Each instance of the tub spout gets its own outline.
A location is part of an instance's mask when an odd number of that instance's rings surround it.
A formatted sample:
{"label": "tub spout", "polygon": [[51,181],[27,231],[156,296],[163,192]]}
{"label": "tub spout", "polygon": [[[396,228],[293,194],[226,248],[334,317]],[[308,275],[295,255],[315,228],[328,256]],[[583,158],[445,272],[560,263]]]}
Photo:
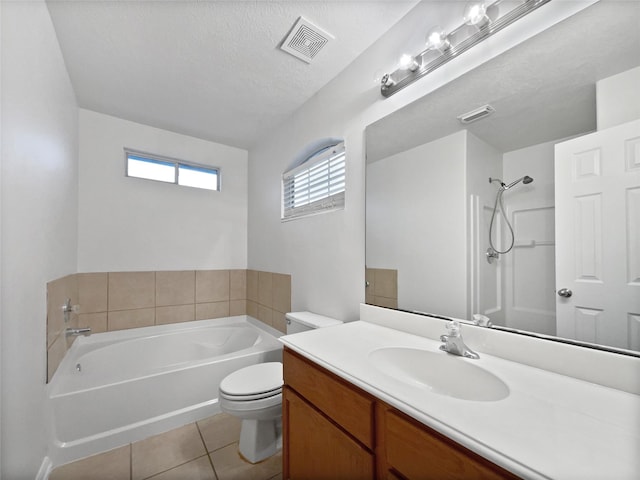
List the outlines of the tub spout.
{"label": "tub spout", "polygon": [[89,327],[84,327],[80,328],[68,328],[65,330],[65,334],[67,337],[72,336],[87,336],[91,334],[91,328]]}

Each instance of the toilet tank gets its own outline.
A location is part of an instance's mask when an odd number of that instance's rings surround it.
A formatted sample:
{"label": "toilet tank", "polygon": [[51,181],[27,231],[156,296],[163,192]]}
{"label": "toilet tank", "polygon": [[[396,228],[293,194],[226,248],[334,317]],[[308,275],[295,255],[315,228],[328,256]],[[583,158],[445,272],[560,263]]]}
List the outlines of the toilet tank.
{"label": "toilet tank", "polygon": [[309,330],[341,324],[344,323],[339,320],[325,316],[306,311],[300,312],[291,312],[286,314],[287,324],[286,334],[291,334]]}

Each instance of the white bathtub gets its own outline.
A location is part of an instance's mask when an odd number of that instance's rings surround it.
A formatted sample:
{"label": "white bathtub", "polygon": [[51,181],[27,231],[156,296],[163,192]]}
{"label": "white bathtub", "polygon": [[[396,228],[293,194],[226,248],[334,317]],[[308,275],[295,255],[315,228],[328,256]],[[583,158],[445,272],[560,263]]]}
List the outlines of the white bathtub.
{"label": "white bathtub", "polygon": [[78,338],[65,356],[48,387],[49,459],[52,467],[138,440],[212,415],[220,411],[217,400],[219,383],[225,376],[243,366],[268,361],[282,361],[282,347],[277,338],[278,332],[247,316],[224,318],[103,333]]}

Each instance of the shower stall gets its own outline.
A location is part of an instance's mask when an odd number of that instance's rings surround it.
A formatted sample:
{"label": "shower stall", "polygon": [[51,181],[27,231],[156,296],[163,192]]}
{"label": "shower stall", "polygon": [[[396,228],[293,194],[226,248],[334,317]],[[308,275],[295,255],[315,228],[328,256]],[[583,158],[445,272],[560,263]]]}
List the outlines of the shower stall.
{"label": "shower stall", "polygon": [[492,163],[486,162],[482,184],[470,182],[468,211],[470,237],[469,244],[470,268],[469,301],[470,314],[481,314],[490,318],[493,324],[522,330],[537,331],[541,333],[555,334],[555,293],[552,287],[555,282],[555,259],[553,153],[553,144],[541,144],[513,152],[502,153]]}

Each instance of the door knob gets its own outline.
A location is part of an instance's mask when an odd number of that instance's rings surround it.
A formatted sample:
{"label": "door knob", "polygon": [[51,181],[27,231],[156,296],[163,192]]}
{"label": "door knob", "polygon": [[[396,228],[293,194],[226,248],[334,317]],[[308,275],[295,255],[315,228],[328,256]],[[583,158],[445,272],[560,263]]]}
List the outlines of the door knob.
{"label": "door knob", "polygon": [[563,288],[559,290],[558,289],[557,294],[562,297],[568,298],[572,296],[572,292],[571,290],[566,288]]}

